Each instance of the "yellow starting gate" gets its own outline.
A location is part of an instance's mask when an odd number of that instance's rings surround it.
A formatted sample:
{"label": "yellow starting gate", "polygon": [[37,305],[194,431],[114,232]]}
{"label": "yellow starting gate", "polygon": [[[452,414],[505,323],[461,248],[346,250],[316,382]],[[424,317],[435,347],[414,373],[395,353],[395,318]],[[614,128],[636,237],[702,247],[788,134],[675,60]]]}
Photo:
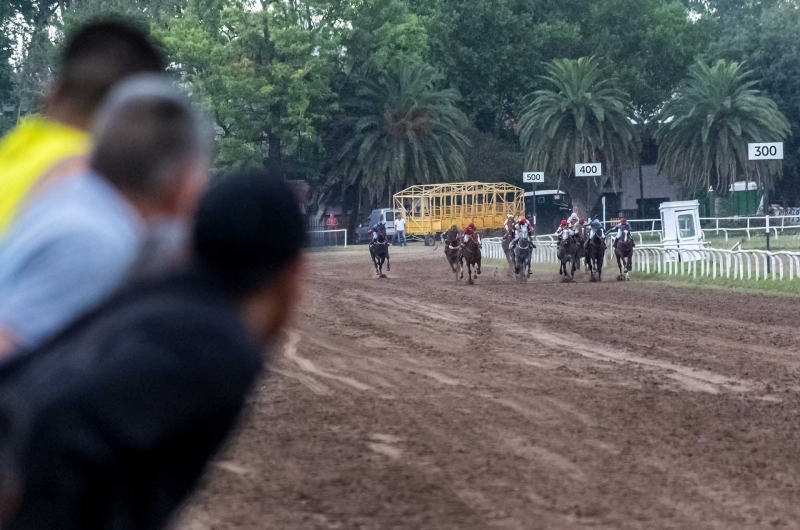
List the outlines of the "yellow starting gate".
{"label": "yellow starting gate", "polygon": [[505,183],[491,183],[469,182],[456,183],[412,186],[394,195],[394,209],[401,215],[406,216],[406,234],[411,235],[424,236],[426,245],[433,244],[435,235],[447,230],[453,223],[462,229],[472,221],[478,229],[501,229],[509,212],[516,216],[524,214],[524,189]]}

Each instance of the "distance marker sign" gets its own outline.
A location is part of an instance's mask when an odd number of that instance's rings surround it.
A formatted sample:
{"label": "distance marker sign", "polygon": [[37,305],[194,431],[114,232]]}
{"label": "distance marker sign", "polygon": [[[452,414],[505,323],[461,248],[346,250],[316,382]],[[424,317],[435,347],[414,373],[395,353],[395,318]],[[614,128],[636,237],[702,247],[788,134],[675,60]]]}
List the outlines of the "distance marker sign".
{"label": "distance marker sign", "polygon": [[575,165],[575,177],[594,177],[602,175],[602,164],[598,162],[593,162],[591,163],[584,163]]}
{"label": "distance marker sign", "polygon": [[784,158],[783,153],[783,142],[773,142],[769,143],[748,143],[748,160],[781,160]]}
{"label": "distance marker sign", "polygon": [[523,172],[523,183],[544,183],[544,172]]}

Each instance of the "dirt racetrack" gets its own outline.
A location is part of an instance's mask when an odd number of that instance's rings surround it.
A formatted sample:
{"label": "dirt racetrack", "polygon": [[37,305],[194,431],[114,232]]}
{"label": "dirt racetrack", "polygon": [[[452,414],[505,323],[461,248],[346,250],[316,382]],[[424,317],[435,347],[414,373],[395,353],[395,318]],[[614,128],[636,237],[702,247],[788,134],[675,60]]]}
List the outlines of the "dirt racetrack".
{"label": "dirt racetrack", "polygon": [[440,249],[421,247],[392,250],[392,269],[387,280],[376,279],[365,247],[309,255],[309,280],[301,315],[270,378],[260,386],[236,439],[215,462],[207,479],[176,525],[182,530],[234,528],[273,529],[459,529],[702,529],[800,528],[800,328],[800,299],[636,282],[617,283],[610,272],[603,284],[560,284],[552,271],[537,271],[529,284],[518,287],[489,261],[474,287],[455,283]]}

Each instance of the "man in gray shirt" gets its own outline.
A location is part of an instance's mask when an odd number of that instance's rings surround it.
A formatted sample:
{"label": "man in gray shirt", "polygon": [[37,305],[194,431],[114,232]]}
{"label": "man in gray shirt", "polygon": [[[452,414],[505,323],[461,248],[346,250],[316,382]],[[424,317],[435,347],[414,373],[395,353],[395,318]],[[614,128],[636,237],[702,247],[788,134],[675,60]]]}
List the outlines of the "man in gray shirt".
{"label": "man in gray shirt", "polygon": [[17,218],[0,246],[0,358],[20,347],[34,347],[114,291],[130,271],[149,233],[189,218],[207,184],[208,166],[208,148],[202,124],[191,108],[189,100],[178,92],[164,76],[148,75],[131,78],[113,91],[100,110],[94,129],[94,149],[91,155],[89,171],[53,182],[44,187]]}

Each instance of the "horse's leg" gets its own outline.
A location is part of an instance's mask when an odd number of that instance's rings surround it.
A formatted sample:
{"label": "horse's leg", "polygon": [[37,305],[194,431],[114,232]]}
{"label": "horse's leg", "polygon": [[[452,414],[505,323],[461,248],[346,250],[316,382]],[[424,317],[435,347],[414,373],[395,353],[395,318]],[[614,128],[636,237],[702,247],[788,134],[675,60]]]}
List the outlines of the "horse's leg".
{"label": "horse's leg", "polygon": [[376,275],[380,275],[378,263],[378,258],[375,254],[371,248],[371,257],[376,271]]}
{"label": "horse's leg", "polygon": [[387,272],[390,272],[390,261],[388,249],[387,247],[386,261],[387,267]]}
{"label": "horse's leg", "polygon": [[626,281],[629,281],[630,277],[629,277],[631,269],[632,269],[632,252],[628,255],[627,260],[625,278],[626,276]]}
{"label": "horse's leg", "polygon": [[477,259],[477,275],[480,275],[481,273],[481,256],[479,252]]}

